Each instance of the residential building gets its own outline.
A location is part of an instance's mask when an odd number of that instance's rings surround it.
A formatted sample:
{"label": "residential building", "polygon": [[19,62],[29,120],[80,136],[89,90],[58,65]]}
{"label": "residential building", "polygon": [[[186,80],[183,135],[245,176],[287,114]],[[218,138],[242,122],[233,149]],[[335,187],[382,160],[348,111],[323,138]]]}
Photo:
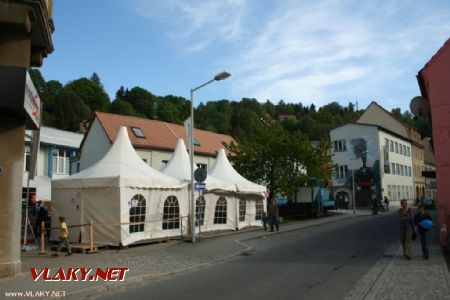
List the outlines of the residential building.
{"label": "residential building", "polygon": [[[184,126],[160,121],[100,112],[96,112],[88,130],[85,135],[80,148],[80,156],[77,164],[78,170],[83,170],[91,166],[101,159],[111,146],[121,126],[127,127],[129,136],[132,144],[140,157],[149,165],[154,168],[160,170],[170,160],[179,138],[184,139],[185,144],[188,145]],[[209,131],[194,129],[194,164],[207,170],[211,168],[215,160],[217,153],[220,148],[224,148],[224,143],[229,143],[235,140],[230,136],[216,133]]]}
{"label": "residential building", "polygon": [[[37,160],[37,166],[34,180],[31,181],[29,186],[31,192],[35,193],[36,200],[51,201],[51,180],[60,178],[76,172],[71,165],[71,161],[78,156],[78,149],[83,138],[83,134],[42,126],[40,130],[40,145]],[[28,185],[27,181],[30,164],[31,148],[31,131],[27,130],[25,136],[24,166],[23,173],[22,187],[26,188]]]}
{"label": "residential building", "polygon": [[[378,200],[385,196],[389,198],[392,204],[398,205],[401,199],[413,200],[413,171],[411,141],[396,133],[377,125],[357,123],[350,123],[330,130],[330,136],[332,147],[331,159],[335,168],[332,180],[332,190],[340,208],[351,208],[353,204],[353,183],[351,179],[355,178],[355,186],[356,206],[369,206],[371,198],[375,194]],[[363,159],[366,155],[366,165],[373,173],[373,187],[367,190],[358,185],[358,172],[363,166]]]}
{"label": "residential building", "polygon": [[[425,168],[423,146],[421,142],[421,136],[416,130],[410,127],[375,102],[372,102],[358,120],[357,123],[372,124],[380,126],[397,134],[405,138],[411,142],[411,155],[413,163],[414,193],[414,199],[422,199],[425,195],[425,177],[422,176],[422,172]],[[398,150],[401,153],[406,149],[402,148]]]}
{"label": "residential building", "polygon": [[428,100],[430,114],[432,119],[434,152],[436,169],[436,179],[439,209],[439,232],[441,245],[448,246],[449,241],[450,215],[450,186],[447,181],[450,177],[450,78],[450,38],[444,44],[423,68],[419,72],[417,76],[418,82],[422,96]]}

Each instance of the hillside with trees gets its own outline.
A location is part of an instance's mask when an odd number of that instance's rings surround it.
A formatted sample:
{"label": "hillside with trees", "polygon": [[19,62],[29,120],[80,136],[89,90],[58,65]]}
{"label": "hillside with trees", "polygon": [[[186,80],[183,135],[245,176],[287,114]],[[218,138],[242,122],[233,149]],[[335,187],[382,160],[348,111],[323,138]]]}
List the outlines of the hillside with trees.
{"label": "hillside with trees", "polygon": [[[228,145],[234,165],[239,172],[251,180],[269,185],[271,193],[290,194],[294,188],[308,183],[308,176],[326,180],[332,171],[327,163],[329,146],[329,130],[349,122],[355,122],[362,113],[351,101],[345,107],[335,101],[318,108],[313,104],[287,103],[282,100],[275,103],[268,100],[262,103],[252,98],[243,98],[239,101],[223,99],[200,103],[195,109],[195,127],[233,136],[238,144]],[[141,87],[126,88],[122,86],[116,92],[115,99],[110,99],[104,89],[98,74],[94,73],[89,78],[83,77],[63,84],[55,80],[46,81],[38,69],[31,69],[30,74],[43,103],[43,125],[71,131],[79,131],[81,122],[91,118],[95,111],[99,111],[159,120],[178,124],[182,124],[190,115],[190,101],[182,97],[172,95],[158,96]],[[391,110],[394,115],[419,131],[423,137],[431,135],[431,125],[429,119],[415,118],[408,111],[402,112],[400,108]],[[318,141],[314,147],[309,141]]]}

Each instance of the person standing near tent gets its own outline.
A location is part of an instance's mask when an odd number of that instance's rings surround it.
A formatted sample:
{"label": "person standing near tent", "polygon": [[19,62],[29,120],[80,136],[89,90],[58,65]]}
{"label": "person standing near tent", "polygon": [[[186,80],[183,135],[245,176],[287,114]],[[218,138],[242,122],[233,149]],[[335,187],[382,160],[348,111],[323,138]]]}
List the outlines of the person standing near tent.
{"label": "person standing near tent", "polygon": [[384,203],[386,211],[389,211],[389,201],[387,197],[385,195],[384,198]]}
{"label": "person standing near tent", "polygon": [[431,216],[427,213],[425,211],[425,206],[421,203],[418,208],[418,212],[415,214],[414,219],[414,225],[417,226],[421,242],[423,257],[423,258],[428,259],[429,259],[428,237],[428,233],[429,229],[423,221],[427,220],[432,221],[432,220]]}
{"label": "person standing near tent", "polygon": [[48,218],[48,210],[43,203],[42,200],[39,200],[37,205],[35,208],[35,234],[36,238],[39,238],[40,237],[41,227],[41,223],[46,221]]}
{"label": "person standing near tent", "polygon": [[275,197],[272,197],[269,204],[268,209],[268,217],[270,224],[271,232],[275,231],[274,230],[274,224],[276,227],[277,231],[279,231],[279,225],[278,221],[279,217],[279,213],[278,208]]}
{"label": "person standing near tent", "polygon": [[[56,251],[61,252],[62,248],[65,247],[67,248],[68,252],[69,253],[65,256],[69,256],[73,254],[72,253],[69,241],[69,236],[67,224],[66,225],[65,218],[62,216],[59,217],[60,227],[60,239],[58,249],[59,250]],[[58,253],[55,253],[51,256],[57,257],[59,256]]]}

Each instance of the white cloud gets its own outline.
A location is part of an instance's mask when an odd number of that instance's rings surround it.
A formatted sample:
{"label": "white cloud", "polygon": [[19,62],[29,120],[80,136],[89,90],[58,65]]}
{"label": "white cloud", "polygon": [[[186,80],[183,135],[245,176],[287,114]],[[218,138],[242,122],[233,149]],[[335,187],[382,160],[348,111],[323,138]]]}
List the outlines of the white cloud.
{"label": "white cloud", "polygon": [[243,0],[200,1],[202,0],[188,1],[178,0],[164,1],[140,0],[135,3],[134,10],[143,17],[160,22],[168,27],[167,32],[168,37],[180,43],[180,49],[184,48],[187,53],[197,52],[203,50],[217,40],[224,41],[234,41],[240,38],[241,19],[247,3]]}

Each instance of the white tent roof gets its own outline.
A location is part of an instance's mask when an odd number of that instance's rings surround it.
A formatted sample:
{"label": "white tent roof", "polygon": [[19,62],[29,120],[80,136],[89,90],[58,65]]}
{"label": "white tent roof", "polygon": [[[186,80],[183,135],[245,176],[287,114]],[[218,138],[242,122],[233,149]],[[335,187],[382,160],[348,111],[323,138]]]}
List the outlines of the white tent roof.
{"label": "white tent roof", "polygon": [[[178,139],[178,141],[173,155],[170,160],[166,165],[161,171],[163,173],[172,177],[182,180],[190,181],[191,179],[190,160],[183,139]],[[217,190],[230,191],[236,191],[235,185],[231,183],[221,181],[208,174],[206,181],[205,179],[206,189],[209,191]]]}
{"label": "white tent roof", "polygon": [[224,149],[220,149],[216,159],[216,161],[210,173],[210,175],[218,179],[219,180],[235,184],[238,192],[247,193],[262,193],[268,189],[264,186],[256,184],[248,180],[239,174],[232,166],[226,156]]}
{"label": "white tent roof", "polygon": [[114,143],[110,149],[102,159],[94,165],[87,169],[77,174],[53,181],[52,184],[54,188],[75,188],[98,187],[129,187],[152,188],[180,188],[186,184],[176,179],[163,174],[147,165],[138,155],[132,146],[128,136],[126,127],[121,127]]}

